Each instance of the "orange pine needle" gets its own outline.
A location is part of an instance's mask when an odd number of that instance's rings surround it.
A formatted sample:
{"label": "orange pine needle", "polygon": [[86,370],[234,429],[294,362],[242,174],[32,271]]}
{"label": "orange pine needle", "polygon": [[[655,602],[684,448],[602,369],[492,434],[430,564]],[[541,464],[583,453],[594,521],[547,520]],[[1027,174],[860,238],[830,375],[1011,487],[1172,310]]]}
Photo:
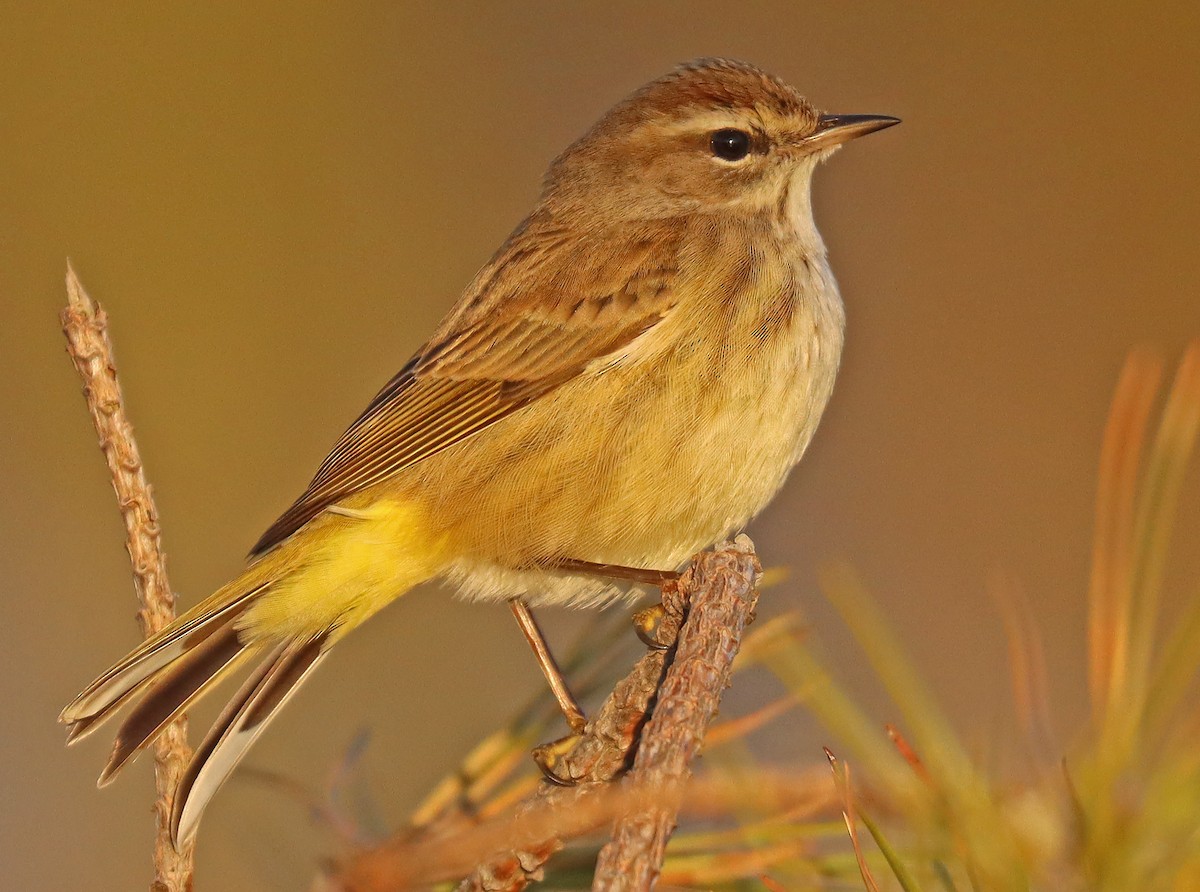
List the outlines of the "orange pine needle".
{"label": "orange pine needle", "polygon": [[796,705],[796,698],[789,695],[780,698],[746,715],[713,725],[705,736],[705,746],[709,747],[745,737],[774,720]]}
{"label": "orange pine needle", "polygon": [[1022,731],[1033,742],[1046,742],[1051,739],[1050,703],[1044,644],[1028,603],[1015,581],[997,574],[991,586],[991,593],[1001,615],[1007,639],[1014,701]]}
{"label": "orange pine needle", "polygon": [[899,730],[891,723],[885,725],[885,730],[889,738],[900,755],[923,781],[930,783],[931,779],[924,763]]}
{"label": "orange pine needle", "polygon": [[1133,536],[1138,475],[1149,416],[1162,376],[1162,360],[1148,351],[1139,349],[1128,357],[1120,375],[1106,427],[1100,456],[1099,479],[1095,508],[1095,527],[1089,599],[1089,685],[1095,714],[1100,717],[1112,703],[1118,702],[1127,682],[1131,586],[1134,557]]}
{"label": "orange pine needle", "polygon": [[1131,602],[1129,693],[1138,703],[1142,700],[1153,654],[1161,587],[1176,506],[1180,495],[1183,479],[1200,427],[1200,341],[1193,341],[1184,352],[1165,402],[1160,423],[1148,461],[1133,537],[1136,553]]}

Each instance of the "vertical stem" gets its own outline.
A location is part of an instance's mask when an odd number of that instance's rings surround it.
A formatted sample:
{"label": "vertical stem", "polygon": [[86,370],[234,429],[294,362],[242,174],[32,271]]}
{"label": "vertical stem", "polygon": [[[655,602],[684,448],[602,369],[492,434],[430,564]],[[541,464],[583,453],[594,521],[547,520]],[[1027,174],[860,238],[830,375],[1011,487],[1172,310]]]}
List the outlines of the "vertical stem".
{"label": "vertical stem", "polygon": [[652,715],[641,736],[632,771],[625,782],[662,793],[645,799],[649,806],[618,821],[611,840],[601,851],[593,880],[593,892],[631,892],[650,889],[660,872],[667,844],[674,829],[684,782],[690,777],[690,765],[701,746],[706,729],[717,711],[723,691],[727,688],[745,627],[753,617],[758,594],[756,584],[761,571],[748,538],[740,537],[734,545],[700,557],[682,578],[680,588],[689,593],[686,619],[678,635],[674,658],[660,687]]}
{"label": "vertical stem", "polygon": [[[83,382],[84,394],[110,473],[127,534],[127,542],[140,609],[137,616],[144,636],[150,637],[169,625],[175,616],[174,596],[168,583],[157,512],[130,423],[126,415],[107,329],[107,315],[86,293],[69,263],[66,278],[69,305],[61,312],[62,327],[68,343],[67,350]],[[180,716],[161,733],[155,742],[156,822],[152,892],[191,892],[194,856],[190,844],[178,853],[171,843],[170,818],[175,790],[191,755],[186,732],[186,717]]]}

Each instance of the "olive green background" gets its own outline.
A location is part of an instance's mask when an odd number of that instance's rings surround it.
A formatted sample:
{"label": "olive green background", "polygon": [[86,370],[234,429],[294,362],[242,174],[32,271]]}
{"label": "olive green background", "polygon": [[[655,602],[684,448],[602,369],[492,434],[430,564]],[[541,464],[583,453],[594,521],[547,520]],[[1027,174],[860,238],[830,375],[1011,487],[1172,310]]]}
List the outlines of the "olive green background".
{"label": "olive green background", "polygon": [[[820,562],[843,556],[860,568],[973,745],[1000,767],[1015,761],[1003,638],[986,586],[998,568],[1018,576],[1044,629],[1062,737],[1085,716],[1082,629],[1096,457],[1110,391],[1127,348],[1145,341],[1173,355],[1200,330],[1200,117],[1195,5],[1008,3],[984,6],[855,3],[455,4],[150,4],[78,2],[0,5],[0,460],[5,492],[0,508],[0,889],[137,888],[148,880],[150,779],[148,761],[99,794],[93,784],[108,744],[98,738],[67,752],[54,720],[60,706],[137,639],[122,528],[57,326],[66,256],[111,315],[123,383],[162,514],[173,584],[188,605],[235,573],[248,546],[303,485],[335,437],[426,336],[466,282],[529,207],[546,163],[613,101],[682,60],[715,53],[744,58],[783,76],[828,110],[896,114],[905,124],[850,146],[817,175],[816,209],[848,307],[848,349],[836,396],[806,462],[752,531],[766,563],[792,566],[790,581],[764,595],[764,614],[804,606],[826,648],[881,722],[896,718],[815,588]],[[392,822],[477,739],[536,691],[541,680],[504,608],[461,605],[429,586],[389,610],[342,647],[257,747],[251,761],[319,784],[359,728],[373,729],[367,764],[385,817]],[[199,890],[304,889],[329,843],[294,802],[236,780],[218,798],[201,833]],[[1177,597],[1196,593],[1200,478],[1191,475],[1170,583]],[[819,757],[824,735],[800,717],[759,738],[765,756],[798,764]],[[747,678],[729,712],[762,702],[771,689]],[[546,614],[555,641],[568,639],[580,616]]]}

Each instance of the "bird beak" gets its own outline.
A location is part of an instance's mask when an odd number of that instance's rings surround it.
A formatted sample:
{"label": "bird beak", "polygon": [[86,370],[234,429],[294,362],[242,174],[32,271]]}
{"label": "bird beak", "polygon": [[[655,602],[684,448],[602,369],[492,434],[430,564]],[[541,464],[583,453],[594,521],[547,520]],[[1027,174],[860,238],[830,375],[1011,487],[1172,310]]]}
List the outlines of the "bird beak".
{"label": "bird beak", "polygon": [[818,119],[817,130],[801,141],[801,147],[808,151],[818,151],[833,148],[864,135],[893,126],[901,122],[899,118],[881,115],[850,115],[822,114]]}

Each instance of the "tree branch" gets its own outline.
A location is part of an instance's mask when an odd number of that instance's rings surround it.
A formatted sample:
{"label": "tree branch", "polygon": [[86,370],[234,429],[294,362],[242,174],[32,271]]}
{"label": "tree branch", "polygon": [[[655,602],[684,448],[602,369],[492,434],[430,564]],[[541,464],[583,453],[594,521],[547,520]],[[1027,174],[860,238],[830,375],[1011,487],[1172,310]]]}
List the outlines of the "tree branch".
{"label": "tree branch", "polygon": [[[66,281],[68,304],[60,316],[69,354],[82,380],[85,399],[107,463],[127,534],[127,549],[131,559],[135,588],[140,604],[138,619],[144,636],[149,637],[167,626],[175,617],[174,597],[168,582],[156,508],[144,471],[132,428],[125,411],[103,309],[88,296],[68,262]],[[170,819],[175,789],[191,755],[186,732],[186,717],[182,716],[166,727],[155,742],[156,822],[152,892],[191,892],[194,854],[190,845],[180,854],[171,843]]]}
{"label": "tree branch", "polygon": [[690,593],[687,619],[680,632],[673,661],[659,690],[657,703],[640,741],[633,769],[624,784],[643,789],[663,791],[663,795],[646,798],[645,807],[622,817],[616,825],[611,842],[601,850],[593,880],[594,892],[631,892],[650,889],[661,868],[667,843],[675,826],[683,785],[691,775],[691,762],[700,749],[705,732],[729,683],[733,665],[746,625],[752,620],[758,596],[756,583],[761,570],[749,539],[743,535],[732,545],[696,560],[681,583]]}
{"label": "tree branch", "polygon": [[587,795],[536,799],[475,824],[458,824],[443,834],[390,842],[387,859],[373,860],[369,872],[361,861],[352,873],[320,880],[313,888],[328,892],[375,892],[426,889],[455,879],[498,850],[521,851],[526,858],[548,839],[571,839],[584,836],[620,816],[654,806],[665,795],[682,794],[682,812],[707,819],[721,818],[739,810],[758,809],[782,815],[789,827],[806,818],[827,814],[841,804],[834,786],[828,782],[828,769],[820,766],[803,772],[752,771],[734,778],[708,775],[688,781],[685,789],[662,790],[638,785],[608,783],[591,785]]}
{"label": "tree branch", "polygon": [[[464,859],[493,851],[459,886],[459,892],[515,892],[542,878],[543,865],[570,839],[595,830],[619,813],[651,814],[672,824],[688,773],[687,769],[729,678],[729,670],[758,595],[755,586],[760,570],[748,538],[740,537],[738,542],[698,556],[679,580],[666,583],[662,592],[665,614],[658,628],[659,641],[679,644],[668,651],[648,651],[616,686],[587,728],[580,743],[555,766],[560,775],[576,781],[567,788],[546,782],[503,821],[464,830],[461,824],[426,835],[427,829],[406,830],[379,848],[357,855],[329,885],[344,892],[384,892],[462,874]],[[643,737],[634,772],[641,781],[632,789],[614,788],[612,781],[629,768],[639,736]],[[652,863],[653,852],[636,852],[642,874],[655,875],[661,860]],[[655,717],[647,727],[645,719],[656,695]],[[614,793],[620,793],[621,811],[614,810]],[[674,803],[664,814],[663,801]],[[640,755],[648,746],[654,755]]]}
{"label": "tree branch", "polygon": [[[542,867],[563,845],[563,840],[603,824],[603,813],[584,806],[603,786],[628,768],[630,753],[662,675],[667,656],[664,651],[648,651],[616,686],[587,728],[579,744],[554,766],[562,777],[574,779],[575,786],[565,787],[544,781],[530,798],[516,809],[513,820],[538,828],[533,834],[504,834],[493,840],[489,859],[478,866],[459,887],[459,892],[517,892],[542,877]],[[403,888],[414,874],[414,849],[417,843],[411,831],[403,831],[380,847],[360,854],[342,870],[334,885],[344,892],[375,892]],[[659,627],[660,640],[673,641],[682,621],[682,599],[674,581],[664,586],[663,597],[666,613]],[[549,826],[537,816],[578,814],[594,812],[594,820],[585,826],[564,828],[561,821]]]}

